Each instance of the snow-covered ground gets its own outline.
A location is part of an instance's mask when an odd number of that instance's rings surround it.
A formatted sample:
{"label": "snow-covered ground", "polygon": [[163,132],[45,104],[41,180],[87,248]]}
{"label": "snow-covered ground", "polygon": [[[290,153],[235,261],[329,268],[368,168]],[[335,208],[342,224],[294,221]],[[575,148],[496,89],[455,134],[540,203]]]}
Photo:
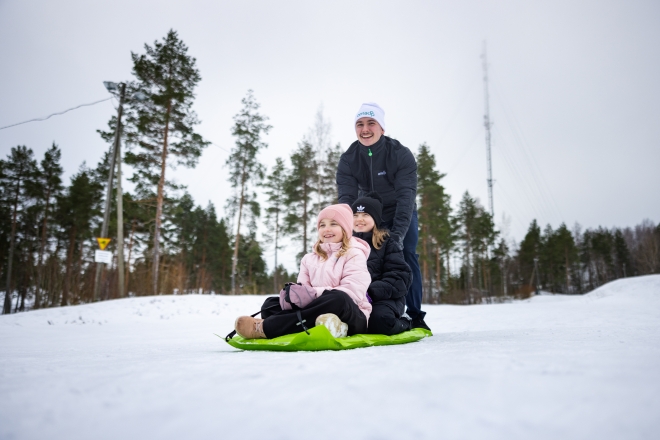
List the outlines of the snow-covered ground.
{"label": "snow-covered ground", "polygon": [[229,333],[236,316],[257,311],[264,297],[172,296],[134,298],[80,306],[43,310],[0,317],[0,439],[8,439],[470,439],[648,439],[660,437],[660,275],[615,281],[585,296],[538,296],[529,300],[505,304],[470,306],[424,306],[435,336],[413,344],[335,352],[300,353],[240,352],[213,334]]}

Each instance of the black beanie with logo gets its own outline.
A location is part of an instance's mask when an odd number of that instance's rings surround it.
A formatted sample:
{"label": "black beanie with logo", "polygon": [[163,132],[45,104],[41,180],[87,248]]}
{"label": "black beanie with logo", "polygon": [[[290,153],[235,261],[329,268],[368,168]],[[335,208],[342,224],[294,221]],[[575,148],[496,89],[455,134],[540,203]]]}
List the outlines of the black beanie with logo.
{"label": "black beanie with logo", "polygon": [[382,220],[382,199],[378,193],[374,192],[370,192],[364,196],[357,199],[351,206],[354,214],[360,212],[368,213],[374,220],[376,227],[380,227]]}

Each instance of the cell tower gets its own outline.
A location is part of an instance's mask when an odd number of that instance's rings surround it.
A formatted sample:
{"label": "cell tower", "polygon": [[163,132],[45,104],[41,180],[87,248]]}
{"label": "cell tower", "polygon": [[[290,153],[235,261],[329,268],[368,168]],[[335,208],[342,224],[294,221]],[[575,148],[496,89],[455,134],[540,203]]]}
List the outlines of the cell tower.
{"label": "cell tower", "polygon": [[489,191],[489,202],[491,215],[492,215],[494,221],[493,187],[491,154],[491,132],[492,122],[490,121],[489,110],[488,74],[488,68],[486,50],[486,42],[484,41],[483,46],[482,63],[483,67],[484,83],[485,105],[484,124],[486,132],[487,161],[488,171],[488,179],[487,179]]}

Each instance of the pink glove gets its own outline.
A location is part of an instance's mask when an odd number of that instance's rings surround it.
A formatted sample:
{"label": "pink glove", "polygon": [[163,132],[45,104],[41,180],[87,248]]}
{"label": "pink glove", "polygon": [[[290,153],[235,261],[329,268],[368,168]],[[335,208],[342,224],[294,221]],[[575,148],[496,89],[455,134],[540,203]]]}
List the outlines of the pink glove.
{"label": "pink glove", "polygon": [[290,286],[285,286],[285,288],[280,291],[279,296],[279,302],[282,310],[292,310],[292,307],[290,303],[286,301],[285,297],[288,295],[287,290],[288,290]]}
{"label": "pink glove", "polygon": [[310,287],[298,284],[292,284],[285,287],[280,293],[280,305],[283,310],[291,310],[293,305],[300,309],[304,308],[312,302],[317,296],[316,291]]}

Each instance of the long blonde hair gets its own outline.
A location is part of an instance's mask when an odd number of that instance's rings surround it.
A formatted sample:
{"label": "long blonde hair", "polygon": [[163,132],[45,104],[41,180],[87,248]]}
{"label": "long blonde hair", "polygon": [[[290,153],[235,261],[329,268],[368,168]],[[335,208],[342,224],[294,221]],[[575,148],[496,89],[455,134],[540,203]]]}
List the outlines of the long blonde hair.
{"label": "long blonde hair", "polygon": [[[342,245],[340,249],[337,253],[337,259],[346,254],[347,250],[349,250],[351,246],[350,242],[350,238],[347,234],[342,227],[342,232],[343,236],[341,241]],[[313,252],[317,255],[324,261],[328,259],[328,255],[321,247],[322,242],[319,238],[313,247]]]}
{"label": "long blonde hair", "polygon": [[372,230],[372,242],[375,249],[379,249],[382,247],[383,243],[389,235],[389,231],[385,229],[381,230],[375,224]]}

